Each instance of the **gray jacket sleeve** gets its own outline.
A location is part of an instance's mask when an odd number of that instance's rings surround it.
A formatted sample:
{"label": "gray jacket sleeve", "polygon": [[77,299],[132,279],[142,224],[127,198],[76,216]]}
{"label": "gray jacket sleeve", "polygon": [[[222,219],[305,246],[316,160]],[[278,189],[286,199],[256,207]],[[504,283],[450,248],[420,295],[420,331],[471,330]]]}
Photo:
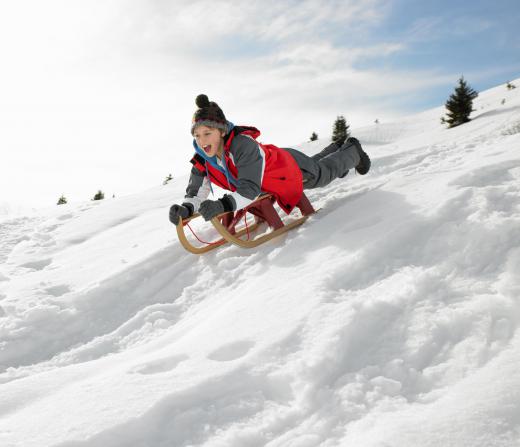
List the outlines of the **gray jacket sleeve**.
{"label": "gray jacket sleeve", "polygon": [[190,178],[186,190],[186,194],[183,203],[188,203],[192,204],[195,212],[197,212],[199,208],[201,202],[205,200],[209,196],[210,190],[209,182],[206,175],[200,172],[197,168],[193,167],[190,174]]}
{"label": "gray jacket sleeve", "polygon": [[247,136],[238,134],[234,138],[230,148],[230,152],[237,170],[238,183],[236,192],[232,194],[237,204],[237,209],[245,207],[240,205],[254,200],[261,194],[261,186],[265,165],[264,153],[255,140]]}

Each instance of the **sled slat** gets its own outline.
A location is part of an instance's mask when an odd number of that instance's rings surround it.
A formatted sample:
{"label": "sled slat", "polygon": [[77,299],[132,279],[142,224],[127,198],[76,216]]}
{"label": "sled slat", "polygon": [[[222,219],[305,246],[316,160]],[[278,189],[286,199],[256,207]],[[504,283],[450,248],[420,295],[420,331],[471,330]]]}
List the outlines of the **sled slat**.
{"label": "sled slat", "polygon": [[303,216],[295,221],[285,225],[277,230],[274,230],[254,240],[243,240],[238,237],[238,232],[236,235],[232,235],[221,223],[217,218],[213,218],[211,221],[216,229],[223,237],[227,241],[244,248],[253,248],[270,240],[304,223],[309,216]]}
{"label": "sled slat", "polygon": [[[186,250],[194,254],[202,254],[228,243],[228,239],[222,238],[216,241],[212,242],[208,245],[198,247],[194,245],[188,240],[184,231],[184,227],[183,222],[180,221],[176,227],[178,237],[181,244]],[[240,237],[248,232],[252,232],[256,230],[259,224],[255,223],[250,225],[248,229],[244,228],[236,232],[235,236]],[[194,218],[199,216],[199,214],[190,217],[184,220],[184,223]]]}

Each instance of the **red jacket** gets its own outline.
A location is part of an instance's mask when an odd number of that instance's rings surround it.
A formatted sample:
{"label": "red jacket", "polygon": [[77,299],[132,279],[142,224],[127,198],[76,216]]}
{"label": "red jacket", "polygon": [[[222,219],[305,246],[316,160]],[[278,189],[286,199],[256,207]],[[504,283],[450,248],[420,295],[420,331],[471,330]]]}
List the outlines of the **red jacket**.
{"label": "red jacket", "polygon": [[[260,131],[253,127],[238,126],[234,128],[225,139],[224,150],[225,159],[229,172],[233,177],[237,178],[237,169],[229,155],[230,148],[237,133],[252,137],[263,150],[265,157],[265,165],[261,187],[262,192],[273,194],[278,204],[286,213],[290,213],[294,206],[299,202],[303,192],[303,179],[301,171],[293,157],[288,152],[273,145],[260,143],[256,139],[260,135]],[[208,173],[210,181],[222,188],[235,191],[235,185],[228,183],[226,175],[199,156],[195,156],[192,160],[193,165],[203,173]]]}

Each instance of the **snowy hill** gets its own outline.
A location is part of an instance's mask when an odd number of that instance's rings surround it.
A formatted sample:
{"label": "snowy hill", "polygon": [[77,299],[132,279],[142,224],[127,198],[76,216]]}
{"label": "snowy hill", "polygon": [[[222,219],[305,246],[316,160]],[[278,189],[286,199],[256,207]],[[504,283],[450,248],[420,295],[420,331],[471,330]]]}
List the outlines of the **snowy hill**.
{"label": "snowy hill", "polygon": [[[65,205],[0,221],[0,445],[4,447],[145,446],[327,447],[332,446],[512,446],[520,444],[520,88],[509,92],[503,85],[479,94],[472,122],[449,130],[440,125],[441,107],[396,123],[382,123],[354,131],[373,158],[373,169],[365,178],[351,174],[307,195],[321,211],[300,228],[253,251],[229,246],[199,257],[184,251],[167,216],[169,206],[183,198],[187,177],[137,195],[75,205]],[[321,140],[299,146],[311,154],[329,142]]]}

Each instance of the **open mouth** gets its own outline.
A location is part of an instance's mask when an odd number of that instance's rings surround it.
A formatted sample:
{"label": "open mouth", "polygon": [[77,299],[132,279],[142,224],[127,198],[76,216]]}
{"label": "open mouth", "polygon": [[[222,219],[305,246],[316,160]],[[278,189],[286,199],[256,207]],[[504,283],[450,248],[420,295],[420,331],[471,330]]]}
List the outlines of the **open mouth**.
{"label": "open mouth", "polygon": [[209,153],[211,150],[211,145],[206,145],[208,146],[203,146],[203,150],[207,153]]}

